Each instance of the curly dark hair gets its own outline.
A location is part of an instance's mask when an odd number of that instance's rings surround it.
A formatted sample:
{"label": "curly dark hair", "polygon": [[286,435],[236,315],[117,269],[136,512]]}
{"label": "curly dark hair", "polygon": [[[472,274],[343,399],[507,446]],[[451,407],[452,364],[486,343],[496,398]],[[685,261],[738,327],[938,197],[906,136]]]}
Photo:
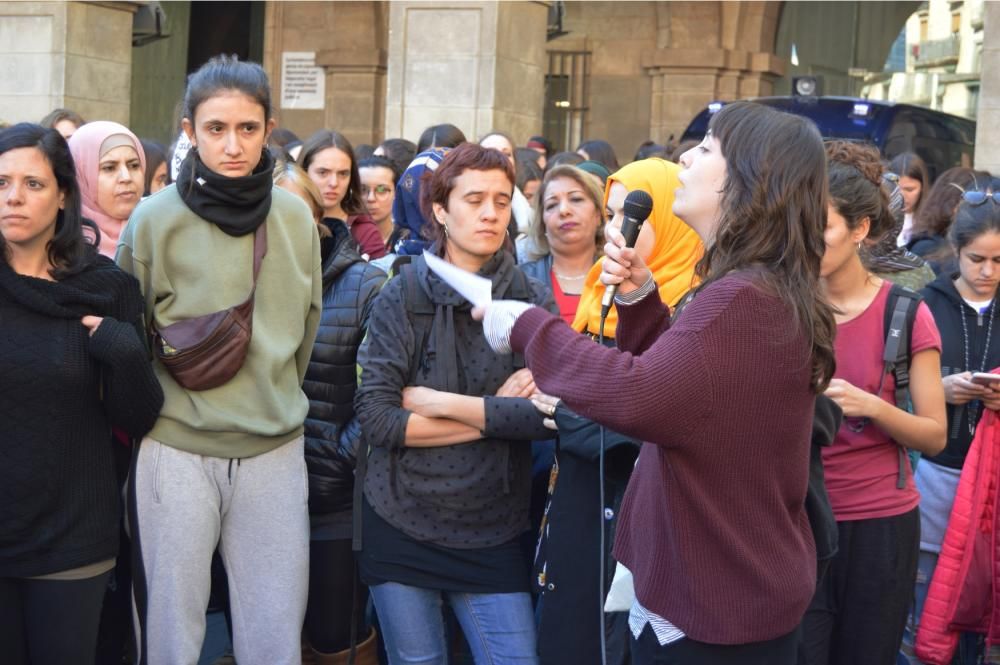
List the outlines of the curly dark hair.
{"label": "curly dark hair", "polygon": [[888,196],[882,185],[883,166],[879,152],[874,146],[841,140],[832,140],[825,144],[827,163],[830,201],[839,214],[844,218],[849,229],[854,230],[865,218],[869,220],[868,239],[878,240],[894,227],[894,219],[889,208]]}

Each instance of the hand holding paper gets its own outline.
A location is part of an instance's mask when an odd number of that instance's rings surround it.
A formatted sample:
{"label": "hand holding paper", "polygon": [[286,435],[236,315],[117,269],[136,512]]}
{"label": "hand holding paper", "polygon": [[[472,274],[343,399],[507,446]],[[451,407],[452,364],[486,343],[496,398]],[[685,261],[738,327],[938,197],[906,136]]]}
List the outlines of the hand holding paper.
{"label": "hand holding paper", "polygon": [[428,267],[465,298],[473,304],[472,317],[477,320],[483,320],[487,340],[491,347],[499,353],[511,353],[509,339],[511,330],[519,315],[532,307],[531,303],[512,300],[504,300],[492,301],[492,284],[490,280],[457,267],[424,250],[423,255]]}
{"label": "hand holding paper", "polygon": [[492,300],[492,284],[490,280],[462,269],[424,250],[423,256],[429,268],[477,308],[484,308],[489,305]]}

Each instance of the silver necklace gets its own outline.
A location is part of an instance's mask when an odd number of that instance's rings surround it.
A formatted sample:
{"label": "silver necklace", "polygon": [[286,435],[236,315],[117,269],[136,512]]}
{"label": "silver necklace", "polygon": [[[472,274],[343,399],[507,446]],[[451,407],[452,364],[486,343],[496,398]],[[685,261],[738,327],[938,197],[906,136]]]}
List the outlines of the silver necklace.
{"label": "silver necklace", "polygon": [[572,276],[564,275],[558,272],[553,268],[552,271],[558,279],[569,281],[578,281],[584,279],[590,271],[576,276]]}
{"label": "silver necklace", "polygon": [[[994,309],[997,298],[993,298],[987,313],[988,319],[986,343],[978,372],[984,372],[986,367],[987,357],[990,347]],[[966,371],[973,371],[971,365],[970,360],[969,337],[964,307],[960,316],[963,328],[964,354],[965,365]],[[980,400],[974,400],[970,405],[969,410],[968,427],[970,435],[975,435],[976,421],[980,404]]]}

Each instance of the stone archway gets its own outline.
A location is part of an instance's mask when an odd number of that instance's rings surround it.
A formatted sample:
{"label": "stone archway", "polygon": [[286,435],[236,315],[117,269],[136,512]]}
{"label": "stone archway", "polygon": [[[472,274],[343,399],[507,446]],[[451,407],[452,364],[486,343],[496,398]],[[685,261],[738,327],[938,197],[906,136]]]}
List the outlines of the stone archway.
{"label": "stone archway", "polygon": [[774,55],[773,49],[782,2],[740,2],[657,3],[657,48],[643,57],[642,68],[652,79],[650,134],[653,141],[664,142],[672,135],[678,137],[692,118],[710,101],[717,99],[734,99],[772,94],[775,81],[785,73],[785,61]]}
{"label": "stone archway", "polygon": [[[791,76],[816,73],[824,77],[825,94],[855,94],[851,69],[880,71],[892,44],[909,15],[919,6],[919,2],[814,2],[792,1],[788,2],[744,2],[656,3],[657,47],[643,59],[643,68],[652,79],[650,131],[653,139],[663,143],[670,135],[679,136],[691,118],[709,102],[779,94],[791,94]],[[798,44],[799,66],[789,63],[792,42]]]}
{"label": "stone archway", "polygon": [[789,63],[786,76],[775,82],[774,93],[784,95],[791,94],[791,77],[805,74],[823,77],[822,95],[857,95],[860,88],[860,79],[851,76],[851,71],[882,72],[891,47],[909,17],[922,3],[913,1],[897,2],[843,2],[833,1],[805,2],[798,0],[783,3],[773,51],[782,58],[790,58],[793,43],[796,47],[799,64]]}

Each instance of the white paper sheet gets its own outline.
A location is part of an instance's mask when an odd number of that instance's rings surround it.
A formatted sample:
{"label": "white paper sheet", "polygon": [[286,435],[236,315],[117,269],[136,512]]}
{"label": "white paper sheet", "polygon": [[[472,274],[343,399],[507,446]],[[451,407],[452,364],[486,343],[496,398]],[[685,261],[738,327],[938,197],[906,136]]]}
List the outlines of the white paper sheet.
{"label": "white paper sheet", "polygon": [[492,284],[490,280],[457,267],[424,250],[423,255],[428,267],[465,298],[477,307],[485,307],[492,301]]}

